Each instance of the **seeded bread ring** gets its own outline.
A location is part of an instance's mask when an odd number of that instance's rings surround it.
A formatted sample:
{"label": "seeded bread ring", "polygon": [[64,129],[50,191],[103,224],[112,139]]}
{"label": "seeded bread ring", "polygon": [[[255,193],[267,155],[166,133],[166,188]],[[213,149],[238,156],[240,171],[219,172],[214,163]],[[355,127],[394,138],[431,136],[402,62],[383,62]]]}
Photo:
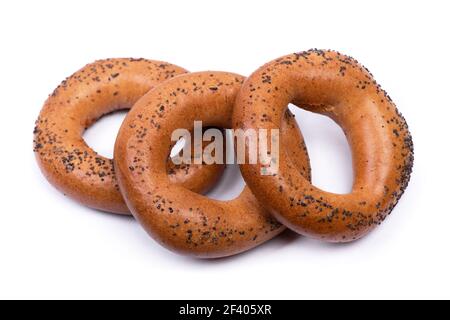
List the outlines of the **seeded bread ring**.
{"label": "seeded bread ring", "polygon": [[[201,72],[182,75],[168,81],[149,92],[137,102],[123,123],[116,141],[114,157],[119,184],[128,206],[135,217],[149,234],[163,246],[177,253],[204,258],[215,258],[228,256],[248,250],[274,237],[284,229],[256,199],[247,187],[236,199],[229,201],[217,201],[192,192],[181,186],[172,183],[165,173],[165,160],[170,150],[170,136],[175,129],[191,129],[194,125],[194,121],[202,121],[204,126],[230,128],[234,101],[244,78],[236,74],[220,72]],[[285,134],[285,145],[292,146],[292,163],[310,180],[310,171],[309,160],[301,133],[291,113],[285,113],[281,129]],[[156,111],[158,106],[164,106],[164,112],[160,113]],[[147,133],[145,139],[139,138],[142,131]],[[148,121],[156,117],[156,121]]]}
{"label": "seeded bread ring", "polygon": [[[294,169],[288,157],[281,161],[278,174],[274,176],[264,176],[258,175],[260,164],[249,164],[241,165],[241,171],[246,182],[260,202],[270,209],[279,221],[291,229],[303,235],[332,242],[348,242],[360,238],[382,222],[393,209],[399,200],[408,184],[413,164],[413,143],[407,124],[388,95],[382,90],[367,70],[352,58],[332,51],[312,50],[282,57],[266,64],[251,75],[244,84],[237,99],[233,120],[234,128],[253,129],[263,129],[279,128],[282,117],[289,103],[313,112],[329,116],[341,126],[345,133],[352,150],[354,174],[354,183],[351,193],[343,195],[326,192],[315,187]],[[280,154],[289,152],[288,148],[280,144]]]}
{"label": "seeded bread ring", "polygon": [[[34,151],[41,170],[50,183],[67,195],[85,205],[104,211],[129,215],[129,211],[120,193],[116,179],[112,160],[99,155],[86,144],[82,137],[84,130],[104,115],[120,109],[130,109],[138,99],[155,86],[177,75],[188,72],[183,68],[164,62],[141,59],[108,59],[89,64],[65,80],[51,95],[45,103],[37,121],[34,133]],[[223,166],[213,165],[197,165],[178,167],[168,160],[168,171],[173,181],[180,183],[196,192],[203,192],[212,187],[223,172]],[[146,132],[141,132],[142,139]]]}

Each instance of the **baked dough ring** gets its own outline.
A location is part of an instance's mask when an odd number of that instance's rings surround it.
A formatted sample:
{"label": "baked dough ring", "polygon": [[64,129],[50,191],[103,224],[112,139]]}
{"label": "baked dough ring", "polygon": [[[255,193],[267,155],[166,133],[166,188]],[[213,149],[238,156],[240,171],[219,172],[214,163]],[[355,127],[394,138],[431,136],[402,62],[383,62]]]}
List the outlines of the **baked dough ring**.
{"label": "baked dough ring", "polygon": [[[188,130],[193,127],[195,121],[203,120],[203,126],[227,128],[231,126],[231,118],[235,98],[243,80],[239,75],[221,72],[202,72],[184,75],[174,78],[155,88],[138,101],[123,123],[116,141],[114,157],[119,184],[128,206],[135,217],[149,234],[162,245],[177,253],[205,258],[216,258],[236,254],[252,248],[272,238],[284,229],[258,202],[247,187],[236,199],[229,201],[213,200],[192,192],[181,186],[172,183],[165,173],[165,160],[170,150],[170,138],[173,131],[180,128]],[[298,127],[291,114],[286,113],[281,130],[286,133],[285,144],[292,145],[292,162],[309,180],[310,176],[309,159]],[[142,140],[139,134],[144,131],[148,134]]]}
{"label": "baked dough ring", "polygon": [[[370,73],[354,59],[332,51],[313,50],[305,52],[288,55],[270,62],[259,69],[247,79],[237,99],[233,120],[234,128],[278,128],[287,106],[291,102],[300,107],[313,112],[329,116],[341,126],[347,137],[352,151],[354,174],[354,183],[351,193],[343,195],[326,192],[314,187],[293,168],[288,157],[280,162],[279,173],[275,176],[262,176],[257,174],[260,165],[241,165],[241,171],[245,180],[255,195],[276,217],[279,221],[300,234],[332,242],[348,242],[362,237],[383,221],[396,205],[408,184],[413,164],[413,143],[407,124],[389,97],[377,84]],[[288,148],[280,144],[280,154],[288,153]]]}
{"label": "baked dough ring", "polygon": [[[51,184],[72,198],[90,207],[105,211],[129,215],[129,211],[119,191],[115,176],[112,160],[100,156],[86,144],[82,137],[84,130],[102,116],[120,109],[128,109],[151,88],[177,75],[188,72],[182,68],[165,62],[140,59],[108,59],[89,64],[64,81],[53,93],[45,103],[36,124],[34,132],[34,150],[41,170]],[[168,160],[169,172],[173,181],[180,183],[197,192],[203,192],[213,186],[223,171],[223,166],[216,165],[206,166],[183,166],[179,168]]]}

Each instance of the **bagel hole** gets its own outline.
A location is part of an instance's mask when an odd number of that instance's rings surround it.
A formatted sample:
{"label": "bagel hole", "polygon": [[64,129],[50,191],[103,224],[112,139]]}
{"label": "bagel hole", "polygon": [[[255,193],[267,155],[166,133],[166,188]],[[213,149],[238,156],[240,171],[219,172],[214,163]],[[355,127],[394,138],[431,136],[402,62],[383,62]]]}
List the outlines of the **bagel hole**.
{"label": "bagel hole", "polygon": [[[240,195],[243,190],[245,186],[245,182],[240,172],[239,165],[234,164],[227,165],[222,177],[219,181],[209,192],[205,194],[208,198],[218,200],[225,201],[232,200],[236,198]],[[225,149],[227,162],[235,162],[230,160],[235,158],[234,148],[230,147]],[[226,137],[225,146],[232,146],[233,141],[233,137],[232,132],[226,130]]]}
{"label": "bagel hole", "polygon": [[351,192],[353,183],[353,172],[351,150],[343,130],[331,119],[325,116],[304,110],[293,105],[289,105],[289,110],[294,114],[303,134],[309,155],[312,169],[312,181],[313,185],[325,191],[340,194],[347,194]]}
{"label": "bagel hole", "polygon": [[94,150],[99,154],[105,157],[112,159],[113,157],[115,140],[121,125],[123,122],[129,110],[120,110],[105,115],[100,118],[96,121],[84,132],[83,137],[86,143]]}
{"label": "bagel hole", "polygon": [[186,142],[185,138],[180,138],[175,144],[172,148],[170,153],[170,157],[172,158],[180,154],[182,150],[186,144]]}
{"label": "bagel hole", "polygon": [[[110,159],[113,158],[115,140],[122,124],[129,110],[120,110],[105,115],[100,118],[91,125],[84,133],[83,138],[89,146],[99,154]],[[178,155],[181,151],[186,143],[185,139],[181,138],[173,147],[170,154],[171,157]]]}

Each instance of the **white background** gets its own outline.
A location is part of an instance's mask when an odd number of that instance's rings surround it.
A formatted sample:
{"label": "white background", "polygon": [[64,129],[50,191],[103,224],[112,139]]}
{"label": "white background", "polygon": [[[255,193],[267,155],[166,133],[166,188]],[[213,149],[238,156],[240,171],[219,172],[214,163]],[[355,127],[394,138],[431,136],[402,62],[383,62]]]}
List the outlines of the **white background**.
{"label": "white background", "polygon": [[[245,1],[40,1],[0,1],[0,86],[1,120],[0,195],[0,298],[275,298],[450,298],[450,227],[448,133],[450,117],[449,93],[450,55],[449,35],[450,25],[448,1]],[[264,63],[280,56],[314,47],[336,49],[353,56],[368,67],[398,105],[410,125],[416,149],[416,161],[410,186],[398,206],[384,224],[364,239],[348,245],[329,245],[288,233],[254,250],[235,257],[211,261],[201,261],[176,255],[162,248],[150,238],[133,219],[97,212],[79,205],[54,190],[42,176],[35,162],[32,150],[32,132],[35,119],[48,94],[65,78],[89,62],[106,57],[142,57],[169,61],[195,72],[208,69],[231,71],[247,75]],[[350,190],[352,176],[349,150],[341,130],[328,119],[296,110],[310,152],[315,184],[330,191],[343,192]],[[116,115],[103,120],[88,131],[85,138],[104,155],[111,155],[116,132],[124,115]],[[229,169],[225,178],[211,196],[227,200],[238,194],[243,184],[236,169]]]}

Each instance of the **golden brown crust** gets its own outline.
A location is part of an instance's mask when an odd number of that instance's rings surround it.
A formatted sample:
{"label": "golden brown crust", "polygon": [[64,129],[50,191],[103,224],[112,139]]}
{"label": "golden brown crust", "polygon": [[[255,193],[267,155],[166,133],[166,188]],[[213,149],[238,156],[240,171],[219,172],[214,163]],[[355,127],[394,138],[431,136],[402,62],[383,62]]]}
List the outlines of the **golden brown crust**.
{"label": "golden brown crust", "polygon": [[[332,242],[345,242],[355,240],[363,236],[383,221],[396,205],[408,184],[413,164],[413,144],[407,124],[389,97],[375,81],[370,73],[354,59],[333,51],[312,50],[282,57],[263,66],[249,77],[244,84],[237,100],[233,120],[234,128],[278,128],[281,116],[291,102],[304,109],[329,116],[339,124],[346,134],[352,150],[354,171],[354,185],[351,194],[341,195],[325,192],[313,186],[292,168],[288,158],[280,163],[279,175],[270,177],[258,175],[259,165],[242,165],[241,170],[245,180],[258,199],[273,212],[279,221],[298,233]],[[280,154],[287,152],[287,148],[281,145]]]}
{"label": "golden brown crust", "polygon": [[[170,150],[170,138],[173,131],[180,128],[191,129],[195,121],[202,120],[204,127],[211,126],[230,129],[232,112],[236,95],[244,78],[233,73],[213,72],[202,72],[179,76],[166,82],[148,93],[138,101],[126,118],[120,130],[115,147],[115,165],[121,190],[132,213],[148,233],[162,245],[178,253],[205,258],[216,258],[236,254],[252,248],[274,237],[284,229],[259,203],[247,187],[240,196],[230,201],[220,201],[209,199],[170,182],[165,173],[165,160]],[[309,179],[310,168],[308,156],[304,149],[298,149],[303,142],[301,134],[291,115],[287,114],[282,129],[290,143],[297,148],[292,161]],[[139,136],[142,131],[148,132],[146,138],[142,140]],[[156,112],[160,106],[165,107],[163,112]]]}
{"label": "golden brown crust", "polygon": [[[99,155],[86,144],[82,137],[84,130],[102,116],[119,109],[129,109],[138,99],[155,86],[177,75],[188,72],[182,68],[165,62],[141,59],[108,59],[95,62],[86,66],[65,80],[51,95],[45,103],[37,121],[34,133],[34,151],[41,170],[51,184],[67,195],[86,205],[100,210],[124,214],[130,214],[123,200],[117,184],[112,160]],[[221,166],[194,166],[180,169],[172,164],[173,180],[184,184],[198,192],[204,191],[213,185],[224,170]],[[175,174],[180,170],[183,174]]]}

